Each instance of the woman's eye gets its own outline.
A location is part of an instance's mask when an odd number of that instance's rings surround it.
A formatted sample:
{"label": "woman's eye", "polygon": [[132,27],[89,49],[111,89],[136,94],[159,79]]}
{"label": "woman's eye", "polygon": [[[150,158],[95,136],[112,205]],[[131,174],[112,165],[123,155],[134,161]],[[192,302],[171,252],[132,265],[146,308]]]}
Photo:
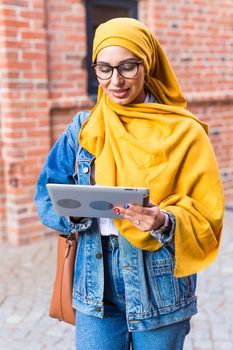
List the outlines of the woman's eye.
{"label": "woman's eye", "polygon": [[133,63],[129,63],[121,65],[121,70],[126,71],[130,71],[134,69],[135,68],[135,64]]}
{"label": "woman's eye", "polygon": [[107,65],[99,65],[98,68],[101,72],[105,73],[109,73],[111,71],[111,67]]}

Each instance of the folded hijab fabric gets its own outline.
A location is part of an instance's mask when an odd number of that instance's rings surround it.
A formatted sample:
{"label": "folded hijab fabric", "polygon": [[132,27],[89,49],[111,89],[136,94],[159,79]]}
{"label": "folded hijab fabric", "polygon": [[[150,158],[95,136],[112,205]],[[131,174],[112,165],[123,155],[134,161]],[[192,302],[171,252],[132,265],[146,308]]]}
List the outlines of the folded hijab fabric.
{"label": "folded hijab fabric", "polygon": [[[162,208],[172,213],[176,219],[175,236],[175,275],[178,277],[192,274],[207,267],[217,255],[221,234],[224,207],[222,186],[215,157],[207,135],[208,130],[207,125],[201,122],[193,115],[184,108],[186,104],[177,80],[166,56],[161,47],[148,28],[135,19],[117,18],[104,23],[97,28],[94,40],[93,55],[94,63],[99,51],[108,46],[121,46],[129,50],[142,59],[149,76],[147,88],[161,103],[147,103],[131,104],[123,106],[115,103],[99,88],[98,100],[90,115],[89,119],[84,123],[79,136],[80,145],[96,157],[95,166],[95,182],[102,185],[146,187],[150,189],[150,199]],[[143,232],[137,229],[125,219],[114,219],[114,223],[122,235],[133,245],[144,250],[154,251],[160,248],[161,244],[152,237],[149,232]]]}
{"label": "folded hijab fabric", "polygon": [[97,28],[94,39],[92,59],[95,63],[98,52],[102,49],[109,46],[121,46],[129,50],[142,59],[148,75],[147,89],[162,102],[169,105],[186,106],[186,102],[183,96],[176,77],[162,48],[148,28],[136,20],[131,18],[117,18],[104,23]]}

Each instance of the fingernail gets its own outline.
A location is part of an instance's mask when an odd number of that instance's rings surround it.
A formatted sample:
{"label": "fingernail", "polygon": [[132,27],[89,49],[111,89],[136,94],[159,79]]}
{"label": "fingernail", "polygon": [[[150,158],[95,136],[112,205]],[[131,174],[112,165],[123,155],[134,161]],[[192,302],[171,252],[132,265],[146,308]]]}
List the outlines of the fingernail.
{"label": "fingernail", "polygon": [[116,207],[113,209],[116,214],[119,215],[120,213],[120,209],[117,207]]}
{"label": "fingernail", "polygon": [[130,208],[129,207],[129,204],[127,203],[126,203],[122,206],[126,209]]}

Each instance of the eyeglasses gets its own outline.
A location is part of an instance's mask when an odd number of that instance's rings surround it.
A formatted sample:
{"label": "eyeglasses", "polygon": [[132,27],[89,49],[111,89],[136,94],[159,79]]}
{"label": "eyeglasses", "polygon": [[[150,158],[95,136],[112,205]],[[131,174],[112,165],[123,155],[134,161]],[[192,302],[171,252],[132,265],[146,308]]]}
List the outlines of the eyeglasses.
{"label": "eyeglasses", "polygon": [[101,63],[93,64],[92,67],[97,77],[102,80],[107,80],[111,78],[113,74],[113,69],[117,69],[118,74],[124,78],[129,79],[134,78],[138,73],[139,67],[143,62],[143,60],[139,61],[128,62],[122,63],[117,66],[112,66],[108,64],[104,63]]}

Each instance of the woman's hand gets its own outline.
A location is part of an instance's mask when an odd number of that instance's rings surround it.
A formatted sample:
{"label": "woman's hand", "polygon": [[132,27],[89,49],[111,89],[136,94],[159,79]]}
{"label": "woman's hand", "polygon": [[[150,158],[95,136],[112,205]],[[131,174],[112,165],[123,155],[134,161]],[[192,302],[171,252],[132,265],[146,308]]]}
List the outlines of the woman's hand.
{"label": "woman's hand", "polygon": [[135,227],[144,232],[149,231],[153,229],[155,230],[159,228],[164,225],[165,219],[166,217],[164,213],[156,204],[151,201],[150,201],[148,207],[144,207],[139,205],[133,204],[125,204],[124,207],[120,207],[114,208],[114,211],[120,215],[125,219],[129,220]]}

